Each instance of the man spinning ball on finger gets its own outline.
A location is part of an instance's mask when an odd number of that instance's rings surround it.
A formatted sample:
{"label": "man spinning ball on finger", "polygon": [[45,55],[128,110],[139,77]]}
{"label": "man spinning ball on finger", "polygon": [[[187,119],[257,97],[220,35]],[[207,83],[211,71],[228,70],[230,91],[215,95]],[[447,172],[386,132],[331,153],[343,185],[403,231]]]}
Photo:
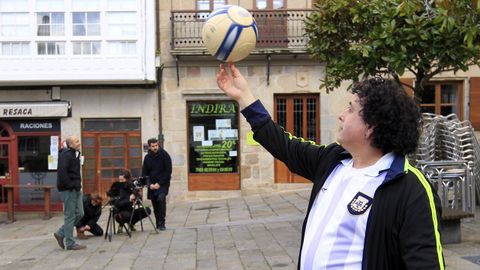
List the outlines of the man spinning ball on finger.
{"label": "man spinning ball on finger", "polygon": [[244,115],[254,131],[254,139],[275,157],[285,163],[291,171],[313,181],[313,186],[306,216],[302,230],[302,237],[298,269],[366,269],[370,270],[409,269],[444,269],[442,249],[439,230],[440,202],[431,185],[419,171],[409,164],[405,156],[415,150],[420,132],[420,112],[415,103],[395,81],[376,78],[365,80],[354,84],[348,106],[338,117],[340,127],[337,142],[327,145],[317,145],[292,136],[274,122],[260,101],[255,99],[245,79],[236,67],[231,63],[227,69],[222,63],[217,75],[217,84],[227,95],[238,102]]}

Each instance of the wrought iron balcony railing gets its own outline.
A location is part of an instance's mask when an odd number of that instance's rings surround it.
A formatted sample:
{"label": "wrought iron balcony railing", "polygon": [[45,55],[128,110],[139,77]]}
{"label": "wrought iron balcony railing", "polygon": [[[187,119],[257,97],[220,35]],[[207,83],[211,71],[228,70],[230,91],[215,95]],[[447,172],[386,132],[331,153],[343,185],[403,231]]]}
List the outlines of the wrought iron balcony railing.
{"label": "wrought iron balcony railing", "polygon": [[[305,25],[304,21],[312,10],[256,10],[251,12],[257,23],[259,35],[259,39],[253,54],[283,53],[287,54],[292,53],[307,53],[307,38],[305,34]],[[172,22],[172,32],[171,53],[175,55],[199,55],[207,53],[202,41],[202,26],[211,11],[172,11],[171,24]]]}

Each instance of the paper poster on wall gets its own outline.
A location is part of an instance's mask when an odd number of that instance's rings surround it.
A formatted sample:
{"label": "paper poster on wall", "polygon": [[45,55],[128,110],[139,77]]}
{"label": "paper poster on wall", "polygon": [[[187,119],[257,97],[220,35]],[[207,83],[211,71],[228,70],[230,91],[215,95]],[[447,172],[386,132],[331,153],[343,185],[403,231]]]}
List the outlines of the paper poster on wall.
{"label": "paper poster on wall", "polygon": [[207,141],[202,141],[202,146],[212,146],[213,145],[213,141],[209,140],[205,140]]}
{"label": "paper poster on wall", "polygon": [[237,129],[218,129],[214,130],[208,130],[208,139],[211,140],[215,141],[230,140],[237,140],[238,138],[238,133]]}
{"label": "paper poster on wall", "polygon": [[58,151],[59,151],[58,147],[59,143],[59,136],[50,136],[50,155],[54,156],[58,156]]}
{"label": "paper poster on wall", "polygon": [[193,141],[204,141],[204,126],[193,126]]}
{"label": "paper poster on wall", "polygon": [[48,156],[48,170],[57,170],[58,166],[58,158],[57,156],[49,155]]}
{"label": "paper poster on wall", "polygon": [[216,129],[231,129],[231,119],[216,119]]}

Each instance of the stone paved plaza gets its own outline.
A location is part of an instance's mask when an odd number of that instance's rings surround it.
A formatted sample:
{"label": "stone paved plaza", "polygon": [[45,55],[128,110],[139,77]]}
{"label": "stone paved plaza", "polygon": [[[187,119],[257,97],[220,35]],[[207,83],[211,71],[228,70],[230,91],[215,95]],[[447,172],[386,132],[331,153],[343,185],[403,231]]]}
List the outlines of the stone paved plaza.
{"label": "stone paved plaza", "polygon": [[[34,216],[17,215],[19,220],[11,224],[5,224],[6,215],[0,216],[0,269],[154,269],[177,270],[197,269],[202,270],[225,269],[296,269],[302,223],[305,213],[310,190],[297,191],[279,192],[263,195],[247,196],[240,198],[216,200],[183,202],[168,205],[167,230],[156,234],[148,220],[144,220],[144,231],[140,231],[140,223],[130,239],[126,234],[114,235],[111,242],[101,237],[91,237],[86,240],[79,240],[79,243],[87,245],[86,249],[78,251],[64,251],[59,248],[52,234],[63,221],[61,213],[46,221]],[[445,245],[444,250],[447,269],[464,270],[480,269],[480,264],[474,264],[475,260],[480,260],[480,211],[477,211],[475,219],[465,220],[462,224],[463,241],[459,244]],[[104,209],[100,223],[104,228],[107,222],[108,209]]]}

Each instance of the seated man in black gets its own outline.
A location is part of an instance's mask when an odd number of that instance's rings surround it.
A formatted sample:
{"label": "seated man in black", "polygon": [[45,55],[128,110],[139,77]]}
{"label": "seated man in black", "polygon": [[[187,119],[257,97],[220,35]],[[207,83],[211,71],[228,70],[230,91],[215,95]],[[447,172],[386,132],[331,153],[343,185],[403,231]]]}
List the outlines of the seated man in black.
{"label": "seated man in black", "polygon": [[84,232],[88,231],[89,232],[96,236],[103,236],[103,230],[97,223],[100,217],[102,209],[102,197],[98,194],[87,194],[83,195],[83,200],[84,216],[76,223],[77,239],[86,239]]}
{"label": "seated man in black", "polygon": [[[119,177],[119,181],[112,184],[111,189],[107,193],[113,200],[113,205],[116,209],[115,218],[120,225],[118,228],[118,233],[121,233],[123,230],[123,224],[128,224],[131,218],[130,230],[134,231],[136,230],[134,226],[140,220],[147,217],[147,215],[143,209],[137,208],[133,211],[133,216],[131,219],[133,204],[138,196],[141,197],[141,193],[135,194],[133,185],[131,181],[131,173],[127,170],[125,170],[120,173]],[[149,207],[145,207],[146,212],[150,215],[151,211]]]}

